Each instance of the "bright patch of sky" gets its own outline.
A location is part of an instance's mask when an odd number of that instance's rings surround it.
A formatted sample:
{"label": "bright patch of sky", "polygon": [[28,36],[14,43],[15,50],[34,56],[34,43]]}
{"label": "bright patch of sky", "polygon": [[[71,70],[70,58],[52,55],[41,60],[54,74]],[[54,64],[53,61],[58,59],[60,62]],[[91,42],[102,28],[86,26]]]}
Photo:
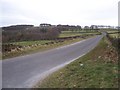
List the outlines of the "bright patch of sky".
{"label": "bright patch of sky", "polygon": [[41,23],[48,23],[57,25],[58,24],[79,25],[83,26],[88,25],[108,25],[117,26],[118,24],[118,4],[119,0],[0,0],[0,26],[5,26],[17,24],[32,24],[37,26]]}

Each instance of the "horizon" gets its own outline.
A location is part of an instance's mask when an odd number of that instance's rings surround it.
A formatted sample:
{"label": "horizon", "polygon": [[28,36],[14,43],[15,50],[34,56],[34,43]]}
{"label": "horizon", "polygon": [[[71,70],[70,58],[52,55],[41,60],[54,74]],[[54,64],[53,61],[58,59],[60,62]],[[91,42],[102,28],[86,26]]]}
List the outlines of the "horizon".
{"label": "horizon", "polygon": [[[98,26],[106,26],[115,27],[119,27],[119,25],[115,26],[113,25],[97,25],[93,24],[89,25],[75,25],[63,24],[52,24],[50,25],[55,25],[55,26],[59,25],[63,25],[76,26],[80,26],[84,28],[85,26],[89,26],[89,27],[93,25]],[[0,28],[5,27],[15,26],[20,25],[33,25],[34,27],[38,27],[42,24],[43,24],[45,23],[41,23],[39,24],[39,25],[29,24],[24,24],[26,23],[22,24],[13,24],[2,26],[0,26]],[[46,24],[50,24],[51,23],[46,23]]]}

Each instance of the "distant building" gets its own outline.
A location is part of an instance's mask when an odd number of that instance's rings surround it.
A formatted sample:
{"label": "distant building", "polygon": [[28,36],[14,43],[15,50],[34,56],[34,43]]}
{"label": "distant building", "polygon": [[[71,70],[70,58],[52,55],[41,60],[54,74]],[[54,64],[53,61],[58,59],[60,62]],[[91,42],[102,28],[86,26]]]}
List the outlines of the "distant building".
{"label": "distant building", "polygon": [[114,28],[120,30],[120,26],[117,26]]}
{"label": "distant building", "polygon": [[110,26],[102,25],[97,25],[98,29],[115,29],[114,26]]}

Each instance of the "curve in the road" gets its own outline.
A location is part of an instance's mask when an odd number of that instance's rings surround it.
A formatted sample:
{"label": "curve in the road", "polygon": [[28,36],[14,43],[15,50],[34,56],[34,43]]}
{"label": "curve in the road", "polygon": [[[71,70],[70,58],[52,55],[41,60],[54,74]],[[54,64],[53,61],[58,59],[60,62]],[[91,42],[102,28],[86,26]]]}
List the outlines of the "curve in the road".
{"label": "curve in the road", "polygon": [[91,50],[95,47],[103,36],[104,35],[100,35],[93,38],[87,39],[73,44],[69,45],[54,49],[47,51],[34,54],[18,57],[9,59],[2,62],[2,78],[3,88],[29,88],[33,86],[34,84],[40,80],[41,80],[47,75],[53,72],[69,63],[90,51]]}

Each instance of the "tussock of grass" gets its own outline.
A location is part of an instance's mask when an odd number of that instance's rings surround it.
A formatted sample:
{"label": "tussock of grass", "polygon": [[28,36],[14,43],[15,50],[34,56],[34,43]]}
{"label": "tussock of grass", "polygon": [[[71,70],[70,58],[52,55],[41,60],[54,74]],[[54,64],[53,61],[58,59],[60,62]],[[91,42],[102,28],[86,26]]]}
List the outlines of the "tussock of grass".
{"label": "tussock of grass", "polygon": [[[111,50],[114,52],[114,49],[108,44],[106,39],[104,38],[103,38],[97,47],[90,52],[84,56],[75,61],[58,71],[54,73],[48,77],[44,80],[42,80],[44,81],[35,87],[46,88],[118,88],[118,70],[117,57],[116,59],[117,55],[118,54],[114,53],[112,53]],[[108,55],[111,54],[109,53],[114,54],[113,57],[111,56]],[[113,58],[111,60],[111,57]]]}

